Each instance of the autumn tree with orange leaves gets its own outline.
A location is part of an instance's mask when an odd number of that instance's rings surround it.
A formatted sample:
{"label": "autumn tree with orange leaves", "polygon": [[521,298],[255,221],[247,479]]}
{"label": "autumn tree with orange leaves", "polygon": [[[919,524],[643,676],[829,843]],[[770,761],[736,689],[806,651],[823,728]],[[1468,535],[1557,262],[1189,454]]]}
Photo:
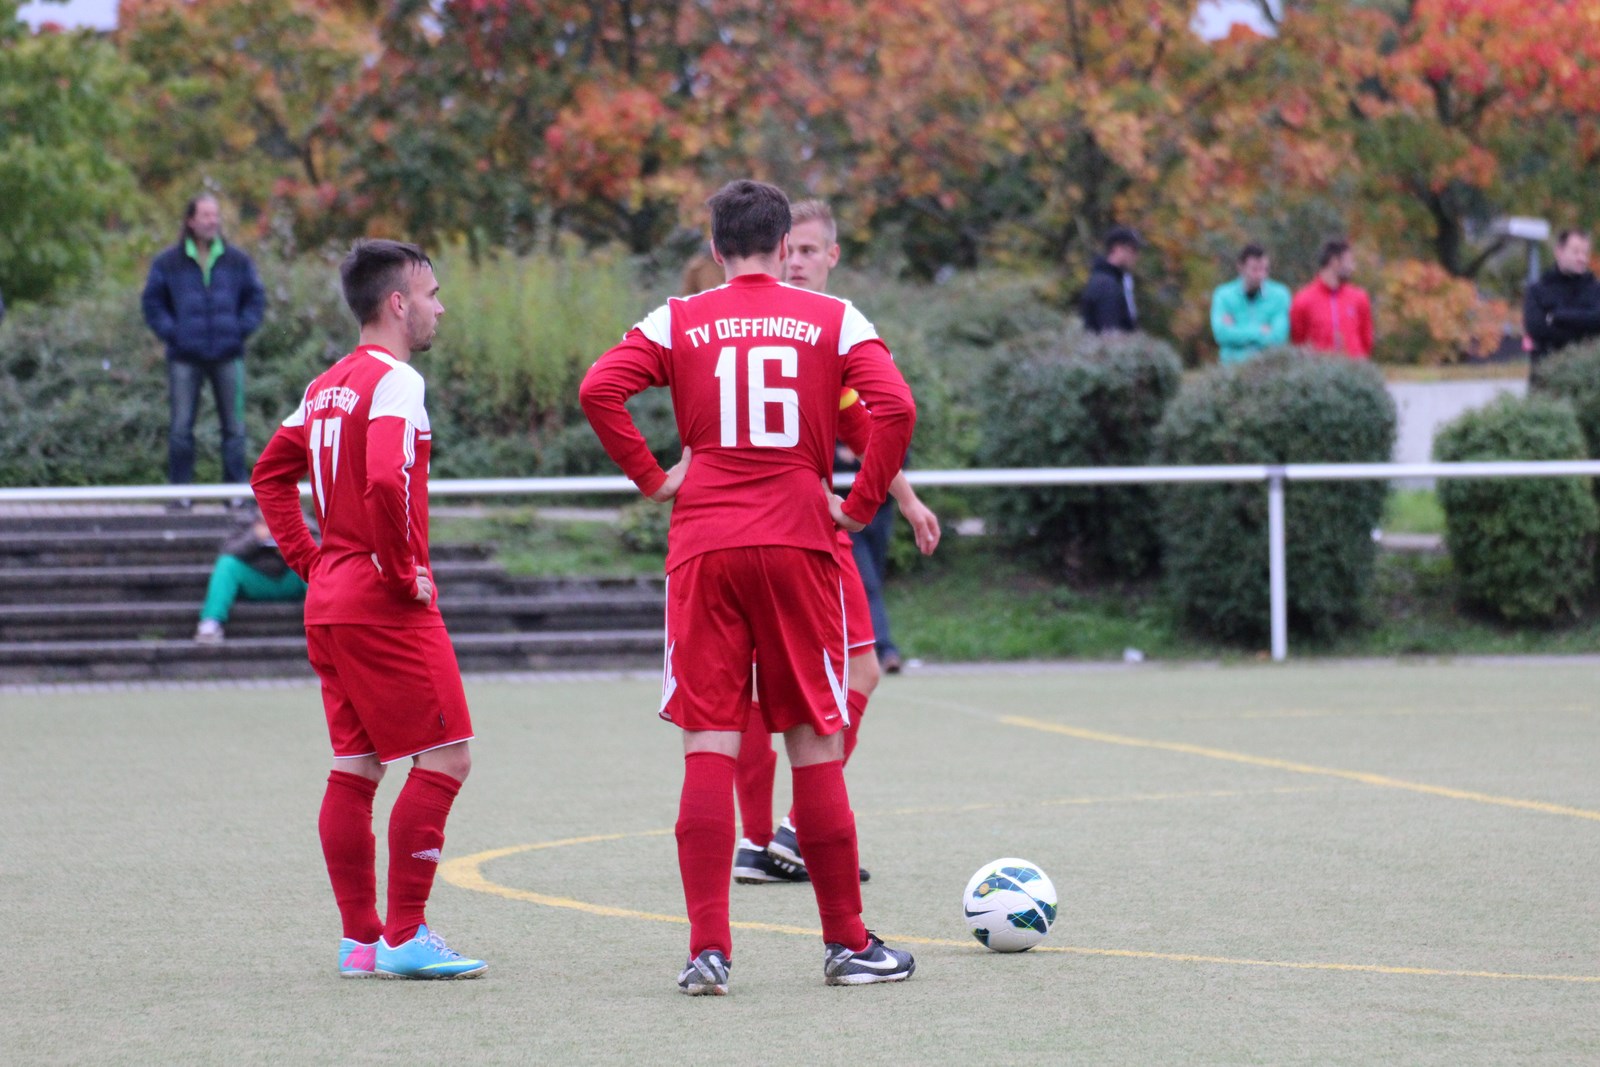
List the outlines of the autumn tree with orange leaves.
{"label": "autumn tree with orange leaves", "polygon": [[1600,218],[1600,190],[1588,178],[1600,156],[1600,3],[1578,0],[1284,0],[1273,37],[1240,30],[1216,42],[1193,32],[1194,0],[790,0],[396,0],[124,0],[116,47],[132,68],[131,135],[113,145],[150,195],[169,206],[208,183],[263,225],[279,219],[301,248],[375,231],[519,250],[563,233],[644,253],[703,225],[703,199],[726,179],[749,174],[834,201],[856,253],[915,274],[998,264],[1053,276],[1054,299],[1065,302],[1080,283],[1101,234],[1115,221],[1136,225],[1151,242],[1141,266],[1144,321],[1200,357],[1207,351],[1206,298],[1246,239],[1266,242],[1285,281],[1304,282],[1320,239],[1338,231],[1354,236],[1379,304],[1379,333],[1430,359],[1493,346],[1519,271],[1488,224],[1507,213],[1544,215],[1561,226]]}
{"label": "autumn tree with orange leaves", "polygon": [[376,38],[360,9],[332,0],[122,0],[116,41],[122,54],[143,71],[144,79],[133,103],[134,130],[120,147],[133,164],[146,191],[171,206],[207,188],[222,193],[230,206],[262,222],[275,205],[289,209],[303,240],[312,243],[330,235],[318,218],[335,201],[348,144],[338,125],[328,122],[338,89],[374,47]]}

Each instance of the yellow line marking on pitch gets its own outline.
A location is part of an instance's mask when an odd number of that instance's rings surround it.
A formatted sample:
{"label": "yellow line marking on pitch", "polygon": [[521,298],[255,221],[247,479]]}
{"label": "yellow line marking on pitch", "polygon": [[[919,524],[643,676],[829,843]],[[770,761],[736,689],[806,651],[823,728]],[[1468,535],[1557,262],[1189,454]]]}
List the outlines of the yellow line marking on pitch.
{"label": "yellow line marking on pitch", "polygon": [[1306,774],[1338,778],[1375,786],[1480,803],[1600,821],[1600,811],[1408,781],[1372,773],[1331,768],[1180,742],[1163,741],[1108,733],[1018,716],[1003,716],[998,720],[1004,724],[1103,743],[1182,753],[1213,759]]}
{"label": "yellow line marking on pitch", "polygon": [[[481,868],[484,863],[519,853],[574,845],[622,840],[630,838],[670,836],[675,832],[669,828],[642,832],[595,835],[495,849],[447,861],[440,865],[439,875],[450,884],[461,888],[550,907],[563,908],[611,918],[627,918],[687,925],[687,917],[620,908],[567,898],[537,893],[495,883],[483,875]],[[821,937],[821,931],[802,927],[768,923],[736,921],[730,924],[738,929]]]}
{"label": "yellow line marking on pitch", "polygon": [[[1053,798],[1028,803],[1025,807],[1077,806],[1107,805],[1112,804],[1196,799],[1235,798],[1249,796],[1299,794],[1320,791],[1323,787],[1277,787],[1257,790],[1215,790]],[[973,804],[889,809],[878,813],[864,813],[896,816],[905,815],[950,814],[1000,809],[1020,805],[1004,802],[987,802]]]}
{"label": "yellow line marking on pitch", "polygon": [[[579,911],[597,916],[686,925],[687,917],[622,908],[538,893],[495,883],[482,874],[482,866],[491,861],[520,853],[581,844],[617,841],[631,838],[672,836],[672,829],[594,835],[488,850],[442,863],[438,875],[455,887],[545,906]],[[1295,970],[1520,981],[1600,984],[1600,976],[1517,973],[1470,970],[1455,970],[1372,964],[1285,961],[1091,947],[1040,945],[1029,951],[1096,957]],[[734,921],[730,925],[736,929],[821,938],[821,929],[762,922]],[[885,939],[897,943],[979,950],[968,940],[895,935]]]}

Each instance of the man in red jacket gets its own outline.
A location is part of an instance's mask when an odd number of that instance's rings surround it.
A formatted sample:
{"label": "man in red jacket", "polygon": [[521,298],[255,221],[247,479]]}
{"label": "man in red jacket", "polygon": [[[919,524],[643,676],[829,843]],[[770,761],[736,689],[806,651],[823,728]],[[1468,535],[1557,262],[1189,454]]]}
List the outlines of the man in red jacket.
{"label": "man in red jacket", "polygon": [[1373,345],[1373,329],[1370,299],[1363,289],[1348,282],[1355,270],[1354,253],[1347,240],[1335,239],[1326,242],[1320,251],[1318,275],[1294,296],[1290,310],[1290,339],[1292,344],[1361,359],[1370,359]]}

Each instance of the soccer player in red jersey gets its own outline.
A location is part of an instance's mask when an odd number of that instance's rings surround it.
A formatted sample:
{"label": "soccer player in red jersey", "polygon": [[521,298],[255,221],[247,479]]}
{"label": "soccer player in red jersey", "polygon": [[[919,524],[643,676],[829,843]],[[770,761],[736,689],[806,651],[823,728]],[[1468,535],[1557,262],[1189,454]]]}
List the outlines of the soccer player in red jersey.
{"label": "soccer player in red jersey", "polygon": [[[744,834],[735,853],[735,880],[744,884],[807,881],[803,856],[798,844],[793,810],[774,830],[772,804],[777,757],[770,737],[759,715],[752,715],[739,750],[736,779],[739,816]],[[849,533],[839,530],[834,551],[845,581],[846,625],[850,643],[848,702],[852,718],[844,740],[844,760],[847,766],[859,738],[862,717],[881,677],[867,595],[856,562]],[[826,202],[812,199],[793,203],[784,278],[791,285],[826,293],[829,275],[840,256],[835,220]],[[921,502],[902,471],[896,474],[889,490],[913,528],[918,550],[931,555],[938,543],[940,531],[936,515]],[[871,433],[871,419],[857,392],[847,389],[839,396],[841,459],[848,461],[865,452]],[[866,882],[870,876],[863,867],[859,877]]]}
{"label": "soccer player in red jersey", "polygon": [[[255,466],[251,487],[287,564],[309,583],[304,612],[309,658],[319,676],[334,758],[319,818],[320,838],[344,930],[337,965],[344,977],[469,978],[484,974],[486,963],[454,953],[426,924],[425,909],[443,846],[445,821],[471,764],[468,745],[472,729],[456,658],[439,611],[429,565],[427,483],[432,438],[421,375],[409,365],[414,353],[428,350],[443,310],[431,261],[414,245],[377,240],[358,242],[339,268],[346,301],[361,327],[357,348],[309,384],[301,403],[276,432]],[[413,766],[390,814],[387,919],[377,915],[373,799],[387,764],[409,759]],[[300,507],[298,482],[309,474],[323,542],[314,542]]]}
{"label": "soccer player in red jersey", "polygon": [[[689,963],[678,977],[679,990],[690,995],[726,993],[732,943],[729,919],[730,863],[735,845],[734,763],[751,709],[752,658],[760,660],[761,712],[769,732],[783,732],[793,772],[796,819],[821,917],[826,983],[853,984],[903,980],[915,970],[912,955],[887,947],[863,926],[855,827],[842,773],[843,733],[850,719],[843,583],[832,549],[837,528],[860,529],[882,501],[910,440],[916,414],[909,390],[871,324],[848,302],[779,283],[791,221],[787,197],[775,186],[744,180],[728,184],[711,198],[713,251],[726,270],[726,285],[667,304],[649,315],[592,366],[579,392],[584,411],[611,457],[648,497],[675,501],[669,532],[665,661],[660,715],[683,729],[686,768],[675,835],[690,924]],[[853,494],[843,502],[828,488],[841,387],[855,388],[872,406],[875,431]],[[624,405],[628,398],[653,386],[669,386],[685,457],[668,472],[660,469]]]}

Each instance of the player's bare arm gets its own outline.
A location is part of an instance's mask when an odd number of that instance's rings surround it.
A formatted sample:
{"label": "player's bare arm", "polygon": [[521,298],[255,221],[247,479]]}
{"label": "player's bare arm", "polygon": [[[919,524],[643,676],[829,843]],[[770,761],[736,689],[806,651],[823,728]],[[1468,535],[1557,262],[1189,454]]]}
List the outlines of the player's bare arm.
{"label": "player's bare arm", "polygon": [[[918,498],[903,470],[896,474],[889,487],[889,494],[895,498],[907,520],[911,523],[918,548],[924,555],[931,555],[941,538],[937,516]],[[843,459],[850,460],[865,454],[872,442],[872,415],[854,390],[845,390],[841,396],[838,430],[841,441],[837,450]]]}
{"label": "player's bare arm", "polygon": [[912,526],[916,545],[923,555],[931,555],[935,550],[942,535],[937,515],[921,501],[910,484],[902,470],[891,483],[890,494],[896,500],[902,514]]}

